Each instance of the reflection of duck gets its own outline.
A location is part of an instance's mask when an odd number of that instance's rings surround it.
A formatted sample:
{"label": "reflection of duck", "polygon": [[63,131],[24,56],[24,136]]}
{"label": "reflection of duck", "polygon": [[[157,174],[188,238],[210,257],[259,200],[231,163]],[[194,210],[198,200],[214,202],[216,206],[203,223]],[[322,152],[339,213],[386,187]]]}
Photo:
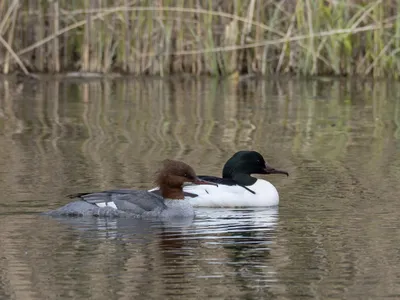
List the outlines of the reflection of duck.
{"label": "reflection of duck", "polygon": [[[255,151],[239,151],[232,156],[226,163],[223,169],[223,177],[205,176],[198,176],[202,179],[219,185],[188,186],[183,188],[186,195],[191,197],[189,202],[196,207],[252,207],[256,206],[260,207],[271,206],[275,206],[279,204],[279,195],[277,189],[269,182],[265,180],[252,177],[251,174],[284,174],[288,176],[288,172],[275,169],[268,165],[261,154]],[[149,190],[155,193],[159,192],[157,188]]]}
{"label": "reflection of duck", "polygon": [[[177,298],[187,295],[189,299],[195,287],[208,281],[211,290],[199,289],[200,299],[208,296],[211,292],[218,298],[243,296],[248,295],[253,298],[266,290],[273,293],[275,288],[282,286],[275,268],[281,256],[286,254],[278,251],[280,246],[275,232],[279,218],[278,213],[279,207],[266,208],[233,209],[219,208],[197,208],[195,221],[189,226],[169,225],[170,220],[126,218],[52,218],[45,223],[47,227],[51,228],[49,236],[56,237],[56,244],[40,243],[41,250],[52,259],[38,259],[40,269],[36,275],[47,279],[60,266],[71,274],[84,267],[86,274],[96,274],[91,277],[83,275],[81,284],[84,288],[93,286],[93,276],[98,276],[95,297],[115,288],[123,295],[132,295],[138,298],[158,298],[167,297]],[[221,283],[229,285],[229,289],[212,289],[217,285],[221,286]],[[157,289],[143,289],[144,284],[157,287]],[[66,251],[64,256],[57,255],[61,251]],[[103,265],[99,267],[98,261],[103,261]],[[43,217],[36,219],[43,223]],[[57,227],[51,224],[60,223]],[[80,255],[75,255],[78,250]]]}
{"label": "reflection of duck", "polygon": [[196,221],[192,227],[194,227],[193,234],[196,234],[196,239],[205,241],[205,248],[209,247],[214,249],[219,253],[225,253],[224,259],[214,260],[214,264],[219,264],[220,268],[215,270],[210,275],[218,275],[225,264],[228,269],[235,274],[238,274],[237,278],[244,286],[253,284],[245,278],[265,277],[274,278],[275,269],[267,263],[271,256],[271,247],[276,237],[276,230],[279,218],[278,206],[274,207],[252,208],[241,209],[237,208],[233,209],[219,208],[200,208],[196,209]]}
{"label": "reflection of duck", "polygon": [[223,208],[200,208],[196,209],[196,221],[193,225],[194,229],[194,233],[199,234],[206,233],[211,235],[242,231],[251,232],[249,231],[261,232],[264,230],[271,230],[276,226],[278,219],[278,206],[273,207],[255,208],[240,208],[225,209]]}
{"label": "reflection of duck", "polygon": [[198,184],[207,184],[216,185],[215,183],[207,182],[198,178],[192,168],[183,162],[171,160],[166,160],[163,167],[157,176],[156,183],[160,186],[161,196],[142,190],[111,190],[94,193],[81,193],[68,196],[71,198],[78,198],[79,200],[68,204],[56,210],[46,213],[52,215],[83,216],[118,216],[153,217],[160,217],[165,218],[194,216],[194,212],[193,208],[189,201],[185,198],[182,187],[187,185]]}

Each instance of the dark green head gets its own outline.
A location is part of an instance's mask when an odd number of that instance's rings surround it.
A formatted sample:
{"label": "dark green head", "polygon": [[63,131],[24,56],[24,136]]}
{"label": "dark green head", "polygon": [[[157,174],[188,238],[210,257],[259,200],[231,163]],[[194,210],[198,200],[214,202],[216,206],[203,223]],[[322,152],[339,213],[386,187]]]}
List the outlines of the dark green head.
{"label": "dark green head", "polygon": [[223,177],[233,179],[239,175],[264,174],[284,174],[289,176],[288,172],[280,170],[273,168],[266,163],[262,155],[255,151],[239,151],[234,154],[226,163],[223,169]]}

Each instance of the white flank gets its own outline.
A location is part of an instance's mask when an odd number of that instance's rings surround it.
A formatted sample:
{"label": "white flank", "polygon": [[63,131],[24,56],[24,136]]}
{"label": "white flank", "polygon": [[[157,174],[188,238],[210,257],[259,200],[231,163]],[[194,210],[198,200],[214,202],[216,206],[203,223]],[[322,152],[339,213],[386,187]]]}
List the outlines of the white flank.
{"label": "white flank", "polygon": [[96,203],[97,206],[101,208],[104,207],[110,207],[116,209],[117,209],[117,208],[114,202],[110,201],[112,202],[104,202]]}

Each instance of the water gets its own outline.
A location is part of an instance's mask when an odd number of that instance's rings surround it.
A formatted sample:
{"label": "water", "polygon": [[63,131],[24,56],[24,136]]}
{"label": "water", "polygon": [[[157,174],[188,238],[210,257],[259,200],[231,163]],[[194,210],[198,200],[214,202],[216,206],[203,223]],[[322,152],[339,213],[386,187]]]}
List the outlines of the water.
{"label": "water", "polygon": [[[168,80],[67,81],[17,82],[10,80],[0,81],[0,205],[0,299],[373,299],[400,298],[400,200],[400,85],[395,82],[357,82],[322,79],[314,81],[257,81],[234,83],[202,79],[181,79]],[[195,219],[179,223],[154,221],[90,219],[51,219],[37,214],[68,203],[65,194],[109,188],[152,188],[153,173],[162,159],[171,158],[183,160],[193,166],[198,174],[220,175],[223,164],[234,152],[243,149],[253,149],[262,153],[272,166],[289,171],[290,177],[276,175],[268,177],[279,190],[281,197],[279,209],[199,209]]]}

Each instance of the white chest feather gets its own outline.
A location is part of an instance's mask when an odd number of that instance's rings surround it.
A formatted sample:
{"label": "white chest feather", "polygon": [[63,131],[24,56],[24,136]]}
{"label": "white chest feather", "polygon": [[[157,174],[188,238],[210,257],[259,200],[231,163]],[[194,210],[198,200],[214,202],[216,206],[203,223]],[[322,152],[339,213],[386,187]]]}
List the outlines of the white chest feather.
{"label": "white chest feather", "polygon": [[237,185],[236,186],[218,185],[219,186],[206,185],[188,186],[184,188],[184,191],[194,193],[198,195],[198,197],[190,198],[190,203],[195,207],[258,207],[277,206],[279,203],[279,194],[275,187],[269,182],[265,180],[259,179],[252,185],[246,187],[255,193],[253,193],[242,187]]}
{"label": "white chest feather", "polygon": [[187,199],[183,200],[179,200],[165,199],[164,202],[168,208],[162,211],[163,216],[174,217],[185,217],[192,216],[194,215],[194,211],[193,207],[189,201]]}

